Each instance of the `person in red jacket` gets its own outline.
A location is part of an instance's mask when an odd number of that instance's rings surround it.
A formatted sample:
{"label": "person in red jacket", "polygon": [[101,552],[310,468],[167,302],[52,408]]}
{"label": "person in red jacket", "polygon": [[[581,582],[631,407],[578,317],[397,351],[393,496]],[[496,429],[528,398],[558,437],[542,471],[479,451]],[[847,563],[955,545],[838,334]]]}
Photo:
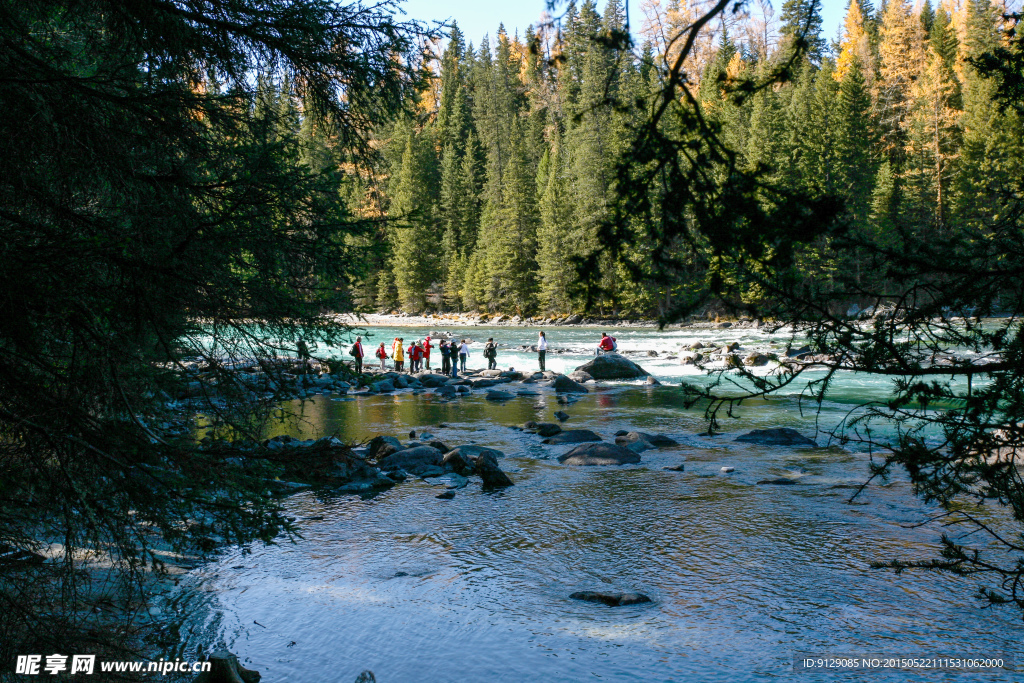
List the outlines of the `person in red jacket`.
{"label": "person in red jacket", "polygon": [[615,339],[607,335],[607,333],[602,333],[602,338],[598,345],[596,355],[600,355],[602,353],[610,353],[616,349]]}
{"label": "person in red jacket", "polygon": [[431,341],[431,337],[427,335],[424,341],[423,348],[424,357],[423,355],[425,369],[429,371],[430,369],[430,354],[432,346]]}
{"label": "person in red jacket", "polygon": [[350,354],[354,358],[355,374],[362,374],[362,366],[364,354],[361,337],[357,337],[355,344],[351,347]]}
{"label": "person in red jacket", "polygon": [[419,343],[414,341],[408,349],[408,355],[410,362],[410,373],[419,372],[422,367],[423,350]]}
{"label": "person in red jacket", "polygon": [[376,356],[380,361],[380,370],[386,370],[386,361],[388,354],[384,342],[381,342],[379,347],[376,352]]}

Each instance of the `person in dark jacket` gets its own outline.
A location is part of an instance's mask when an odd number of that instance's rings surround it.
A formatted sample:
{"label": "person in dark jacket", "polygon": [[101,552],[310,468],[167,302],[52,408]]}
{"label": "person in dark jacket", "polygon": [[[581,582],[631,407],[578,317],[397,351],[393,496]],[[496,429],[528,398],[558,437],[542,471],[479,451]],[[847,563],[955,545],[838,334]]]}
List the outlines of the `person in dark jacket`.
{"label": "person in dark jacket", "polygon": [[438,346],[442,359],[442,366],[441,371],[443,375],[449,375],[451,371],[451,350],[448,341],[442,340]]}
{"label": "person in dark jacket", "polygon": [[493,338],[489,338],[484,348],[484,355],[488,362],[488,369],[496,369],[496,356],[497,346],[494,342]]}

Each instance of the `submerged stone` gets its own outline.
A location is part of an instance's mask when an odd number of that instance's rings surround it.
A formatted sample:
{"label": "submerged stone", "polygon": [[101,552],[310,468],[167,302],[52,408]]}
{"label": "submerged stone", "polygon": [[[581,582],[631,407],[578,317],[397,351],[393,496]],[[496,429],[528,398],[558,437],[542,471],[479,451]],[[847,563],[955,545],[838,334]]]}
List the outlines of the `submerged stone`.
{"label": "submerged stone", "polygon": [[624,606],[628,605],[649,603],[653,601],[647,596],[641,593],[631,592],[579,591],[570,595],[571,599],[604,604],[610,606]]}

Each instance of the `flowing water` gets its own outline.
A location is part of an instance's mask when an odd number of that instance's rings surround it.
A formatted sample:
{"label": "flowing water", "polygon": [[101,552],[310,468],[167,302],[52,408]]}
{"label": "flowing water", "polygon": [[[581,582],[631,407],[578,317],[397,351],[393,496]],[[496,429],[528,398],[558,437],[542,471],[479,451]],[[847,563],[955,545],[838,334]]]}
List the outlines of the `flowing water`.
{"label": "flowing water", "polygon": [[[273,428],[306,438],[335,433],[348,441],[424,429],[448,444],[480,443],[506,452],[501,464],[517,485],[502,491],[484,492],[473,482],[449,501],[436,499],[447,479],[411,480],[373,498],[302,493],[287,501],[304,534],[295,544],[230,549],[194,572],[173,603],[187,617],[188,647],[224,645],[270,682],[352,681],[364,668],[374,670],[378,681],[706,681],[835,680],[851,674],[795,671],[794,659],[811,656],[1005,657],[1023,662],[1021,617],[1011,608],[982,610],[972,597],[977,582],[917,572],[898,575],[868,567],[873,560],[934,558],[940,530],[913,525],[936,511],[918,502],[903,479],[872,485],[852,501],[853,487],[866,480],[869,455],[852,447],[799,450],[735,443],[735,436],[755,427],[790,426],[815,436],[815,424],[831,428],[856,402],[886,396],[886,383],[854,376],[841,377],[820,416],[800,408],[796,394],[745,405],[719,436],[706,436],[701,410],[684,410],[678,386],[681,377],[700,381],[694,371],[663,357],[694,341],[738,341],[746,349],[787,342],[753,330],[618,330],[620,351],[658,351],[659,357],[635,358],[667,386],[601,385],[570,406],[559,405],[548,388],[498,406],[478,395],[449,402],[405,393],[358,398],[321,396],[302,404],[300,422]],[[592,429],[609,439],[619,428],[663,433],[680,440],[680,447],[644,452],[642,464],[616,468],[571,468],[554,459],[571,446],[544,446],[537,436],[509,428],[528,420],[549,421],[559,408],[572,415],[565,427]],[[551,348],[575,348],[576,353],[549,353],[548,368],[567,372],[583,362],[600,335],[592,329],[548,329]],[[881,669],[858,675],[881,681],[1020,680],[1006,668],[979,674]],[[483,366],[479,348],[489,335],[510,346],[535,343],[536,331],[515,328],[453,329],[476,342],[469,366]],[[613,608],[569,599],[576,590],[642,591],[653,603]],[[501,349],[498,366],[535,369],[536,355]],[[428,330],[381,329],[372,340],[422,337]],[[796,486],[757,485],[760,479],[794,477]],[[685,472],[662,470],[684,462]]]}

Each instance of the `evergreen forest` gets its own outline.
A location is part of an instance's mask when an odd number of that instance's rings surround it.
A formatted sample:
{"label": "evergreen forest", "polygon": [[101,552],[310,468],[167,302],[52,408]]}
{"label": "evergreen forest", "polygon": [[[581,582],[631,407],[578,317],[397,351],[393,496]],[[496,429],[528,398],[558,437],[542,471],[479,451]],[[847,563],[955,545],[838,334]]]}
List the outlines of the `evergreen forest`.
{"label": "evergreen forest", "polygon": [[[702,13],[684,2],[644,5],[644,17],[628,28],[621,0],[610,0],[603,9],[589,0],[569,6],[557,22],[511,36],[501,27],[475,45],[453,24],[446,40],[431,42],[415,104],[406,116],[373,134],[382,154],[375,171],[347,190],[353,212],[380,218],[365,276],[353,287],[354,299],[368,309],[423,311],[496,311],[526,315],[566,314],[584,310],[586,301],[575,286],[583,259],[596,252],[598,227],[607,219],[616,194],[615,165],[649,115],[681,45],[671,39]],[[736,156],[736,167],[795,195],[841,198],[846,225],[866,239],[896,242],[902,230],[954,241],[960,229],[976,230],[1001,219],[1012,202],[1004,193],[1006,181],[1024,174],[1024,128],[1017,114],[994,105],[995,82],[980,75],[973,61],[1006,41],[1006,9],[989,0],[933,4],[893,0],[876,9],[868,0],[850,2],[840,34],[833,42],[822,36],[818,4],[788,0],[778,13],[721,14],[701,32],[683,64],[696,107]],[[650,271],[650,242],[638,220],[635,237],[616,261],[601,261],[602,298],[594,303],[603,314],[659,317],[680,301],[707,293],[709,269],[698,265],[674,282],[626,276],[625,267]],[[824,281],[841,269],[869,288],[881,272],[854,250],[833,252],[821,244],[802,253],[802,277]],[[316,130],[300,131],[302,104],[284,96],[295,113],[291,124],[319,151],[318,164],[330,165],[330,141],[316,141]],[[774,81],[745,95],[737,83]]]}

